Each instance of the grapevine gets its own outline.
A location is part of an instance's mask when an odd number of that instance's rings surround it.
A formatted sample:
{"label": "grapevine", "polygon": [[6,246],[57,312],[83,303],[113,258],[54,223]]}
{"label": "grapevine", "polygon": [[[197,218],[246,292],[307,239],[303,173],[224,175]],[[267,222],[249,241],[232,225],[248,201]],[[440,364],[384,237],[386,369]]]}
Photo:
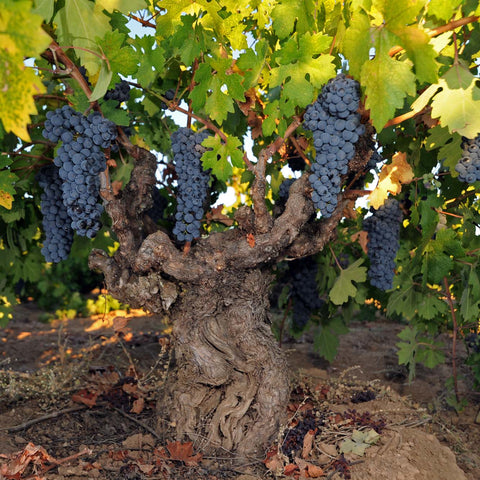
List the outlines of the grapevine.
{"label": "grapevine", "polygon": [[360,116],[357,112],[359,105],[359,87],[357,82],[340,74],[328,82],[315,102],[308,107],[304,116],[304,127],[313,133],[313,142],[316,154],[309,180],[313,189],[312,198],[315,207],[320,210],[324,218],[330,218],[337,205],[337,198],[341,188],[341,176],[346,174],[348,170],[348,164],[355,154],[355,143],[365,130],[364,125],[360,123]]}

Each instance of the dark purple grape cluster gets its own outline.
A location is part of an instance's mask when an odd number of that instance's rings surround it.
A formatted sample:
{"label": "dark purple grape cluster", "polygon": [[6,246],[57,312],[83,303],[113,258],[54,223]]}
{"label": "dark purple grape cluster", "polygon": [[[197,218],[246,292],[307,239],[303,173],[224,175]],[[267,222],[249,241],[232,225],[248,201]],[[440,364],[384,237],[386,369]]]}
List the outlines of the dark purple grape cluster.
{"label": "dark purple grape cluster", "polygon": [[288,456],[293,460],[302,451],[305,435],[310,431],[318,432],[318,429],[325,423],[315,415],[315,411],[311,410],[308,410],[303,413],[303,418],[294,426],[285,431],[281,448],[283,454]]}
{"label": "dark purple grape cluster", "polygon": [[323,306],[324,302],[319,296],[316,278],[318,270],[318,263],[311,257],[307,257],[289,262],[289,273],[291,288],[291,297],[293,302],[292,323],[293,329],[299,331],[303,330],[312,314],[314,312]]}
{"label": "dark purple grape cluster", "polygon": [[363,223],[363,228],[368,232],[368,255],[370,262],[368,273],[370,284],[382,290],[390,290],[393,286],[393,281],[395,265],[395,259],[399,246],[399,235],[402,218],[402,213],[398,201],[390,198],[377,210],[373,209],[373,214],[365,219]]}
{"label": "dark purple grape cluster", "polygon": [[377,150],[373,150],[373,151],[367,164],[367,169],[369,170],[373,169],[377,169],[377,164],[381,162],[384,160]]}
{"label": "dark purple grape cluster", "polygon": [[151,208],[144,212],[156,223],[163,218],[165,210],[168,204],[167,200],[160,192],[159,188],[154,188],[152,192],[152,196],[153,204]]}
{"label": "dark purple grape cluster", "polygon": [[294,182],[297,179],[293,178],[284,179],[279,188],[279,194],[278,192],[280,202],[283,204],[287,201],[289,195],[289,191],[291,186]]}
{"label": "dark purple grape cluster", "polygon": [[128,82],[123,80],[115,84],[114,88],[107,91],[104,96],[104,100],[115,100],[120,104],[129,100],[130,96],[130,86]]}
{"label": "dark purple grape cluster", "polygon": [[207,198],[210,174],[202,169],[201,157],[204,150],[200,143],[209,135],[205,132],[197,133],[183,126],[171,135],[172,150],[174,155],[174,162],[178,185],[177,196],[177,207],[175,217],[176,221],[173,233],[179,242],[190,241],[200,236],[200,227],[204,212],[204,204]]}
{"label": "dark purple grape cluster", "polygon": [[458,173],[458,179],[462,182],[470,183],[470,184],[480,180],[480,135],[473,139],[464,140],[463,147],[462,157],[454,168]]}
{"label": "dark purple grape cluster", "polygon": [[[172,101],[175,97],[175,90],[171,89],[170,89],[165,92],[164,96],[168,101]],[[163,109],[167,109],[168,107],[168,105],[164,102],[162,100],[161,104],[161,108]]]}
{"label": "dark purple grape cluster", "polygon": [[104,118],[97,112],[92,113],[87,116],[75,111],[68,105],[54,111],[48,112],[42,136],[53,142],[61,141],[62,145],[58,148],[54,162],[59,169],[59,175],[62,181],[62,199],[71,220],[71,226],[79,235],[93,238],[101,227],[100,218],[103,208],[98,202],[98,198],[100,186],[99,173],[106,169],[106,159],[102,149],[110,147],[111,143],[116,137],[116,127],[114,123]]}
{"label": "dark purple grape cluster", "polygon": [[328,82],[315,102],[307,107],[304,117],[304,127],[313,132],[313,142],[316,153],[309,178],[310,183],[313,189],[312,198],[315,207],[321,211],[323,217],[327,218],[331,216],[337,205],[337,198],[341,188],[341,176],[346,174],[348,170],[348,164],[355,154],[355,143],[365,130],[364,125],[360,123],[360,116],[357,112],[359,106],[360,94],[358,82],[348,78],[342,73]]}
{"label": "dark purple grape cluster", "polygon": [[73,231],[71,227],[71,220],[62,199],[62,181],[59,176],[59,170],[55,165],[51,164],[41,168],[37,175],[37,180],[43,191],[40,204],[43,217],[42,225],[46,237],[41,251],[46,261],[57,263],[67,258],[69,254],[73,240]]}

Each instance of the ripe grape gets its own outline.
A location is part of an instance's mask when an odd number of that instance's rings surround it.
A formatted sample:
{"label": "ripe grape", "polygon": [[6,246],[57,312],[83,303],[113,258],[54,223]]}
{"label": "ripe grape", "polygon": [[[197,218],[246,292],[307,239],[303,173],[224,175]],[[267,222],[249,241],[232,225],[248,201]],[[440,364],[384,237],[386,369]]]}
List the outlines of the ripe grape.
{"label": "ripe grape", "polygon": [[480,180],[480,136],[478,136],[474,139],[465,140],[463,144],[463,155],[455,167],[455,170],[459,173],[458,178],[460,181],[468,183],[473,183]]}
{"label": "ripe grape", "polygon": [[104,96],[104,100],[115,100],[120,104],[129,100],[130,96],[130,86],[128,82],[123,80],[115,84],[114,88],[107,91]]}
{"label": "ripe grape", "polygon": [[59,170],[55,165],[51,164],[41,168],[37,175],[37,180],[43,191],[40,204],[43,217],[42,225],[46,237],[41,252],[47,262],[52,262],[57,263],[67,258],[69,254],[73,240],[73,231],[71,227],[71,220],[68,215],[67,210],[62,200],[62,181],[59,176]]}
{"label": "ripe grape", "polygon": [[209,173],[203,170],[201,159],[203,148],[200,144],[207,136],[207,132],[197,133],[186,127],[178,129],[171,137],[175,168],[178,179],[177,206],[175,217],[176,221],[173,232],[179,242],[188,242],[200,236],[200,227],[204,212],[204,204],[206,200],[209,181]]}
{"label": "ripe grape", "polygon": [[103,210],[102,204],[97,203],[100,187],[99,173],[106,169],[106,159],[102,149],[110,147],[111,143],[116,137],[116,128],[114,123],[102,117],[100,113],[94,112],[87,116],[75,111],[70,106],[64,106],[54,111],[48,112],[43,131],[43,136],[53,142],[62,141],[62,145],[58,148],[54,161],[60,178],[63,182],[61,188],[63,201],[71,221],[71,226],[80,236],[94,237],[101,227],[100,217]]}
{"label": "ripe grape", "polygon": [[365,130],[364,125],[360,123],[360,116],[357,112],[359,105],[360,95],[358,82],[348,78],[341,73],[327,83],[315,102],[307,107],[304,117],[304,127],[312,132],[316,156],[311,169],[309,180],[313,189],[312,197],[315,207],[319,209],[325,218],[330,217],[337,206],[337,198],[341,188],[341,176],[346,174],[348,170],[348,164],[355,154],[355,143]]}
{"label": "ripe grape", "polygon": [[393,281],[395,265],[395,259],[399,246],[399,234],[402,215],[398,201],[394,199],[387,199],[385,203],[376,210],[374,208],[372,216],[366,218],[363,223],[363,228],[368,232],[368,256],[370,260],[370,267],[368,271],[368,276],[372,285],[382,290],[390,290],[393,286]]}

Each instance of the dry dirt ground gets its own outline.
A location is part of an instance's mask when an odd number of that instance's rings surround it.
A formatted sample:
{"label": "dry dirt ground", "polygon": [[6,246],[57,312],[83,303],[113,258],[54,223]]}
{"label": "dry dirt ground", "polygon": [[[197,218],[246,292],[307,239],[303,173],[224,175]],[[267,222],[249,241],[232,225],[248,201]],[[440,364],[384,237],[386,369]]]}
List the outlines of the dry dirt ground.
{"label": "dry dirt ground", "polygon": [[461,368],[460,394],[469,400],[467,407],[459,414],[447,407],[445,381],[451,374],[450,363],[433,370],[419,368],[416,379],[409,385],[404,371],[397,366],[394,346],[401,326],[383,321],[351,324],[351,332],[342,338],[337,359],[330,365],[315,355],[309,341],[283,344],[292,366],[292,393],[288,408],[289,422],[280,429],[278,439],[263,458],[255,459],[248,465],[233,464],[228,457],[206,457],[192,441],[182,443],[159,437],[156,431],[155,393],[165,379],[171,354],[167,325],[158,316],[139,316],[125,312],[47,324],[38,321],[39,312],[33,303],[17,307],[14,320],[0,332],[0,479],[53,479],[57,480],[124,479],[256,480],[317,478],[331,480],[480,480],[480,424],[476,423],[480,403],[478,394],[472,391],[469,371]]}

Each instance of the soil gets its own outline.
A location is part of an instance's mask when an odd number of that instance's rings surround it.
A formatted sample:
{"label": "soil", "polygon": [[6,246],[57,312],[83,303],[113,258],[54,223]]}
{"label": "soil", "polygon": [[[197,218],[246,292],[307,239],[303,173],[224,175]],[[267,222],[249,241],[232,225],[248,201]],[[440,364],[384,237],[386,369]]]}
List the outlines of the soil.
{"label": "soil", "polygon": [[239,465],[229,456],[211,458],[204,456],[195,442],[177,442],[157,434],[157,392],[167,376],[171,357],[169,326],[163,318],[134,311],[45,323],[38,321],[41,313],[34,303],[26,303],[16,308],[13,322],[0,331],[0,479],[146,479],[253,480],[283,478],[311,478],[365,480],[476,480],[480,478],[480,450],[479,395],[471,389],[471,374],[461,361],[464,352],[458,352],[460,395],[469,402],[459,414],[448,406],[447,399],[451,392],[444,384],[452,375],[451,360],[432,370],[418,367],[416,378],[409,385],[407,372],[398,366],[395,349],[402,326],[382,319],[371,323],[353,323],[348,334],[341,338],[337,359],[329,365],[315,353],[311,341],[290,342],[283,345],[291,364],[292,388],[288,411],[290,420],[278,433],[278,439],[263,458],[253,459],[249,465]]}

